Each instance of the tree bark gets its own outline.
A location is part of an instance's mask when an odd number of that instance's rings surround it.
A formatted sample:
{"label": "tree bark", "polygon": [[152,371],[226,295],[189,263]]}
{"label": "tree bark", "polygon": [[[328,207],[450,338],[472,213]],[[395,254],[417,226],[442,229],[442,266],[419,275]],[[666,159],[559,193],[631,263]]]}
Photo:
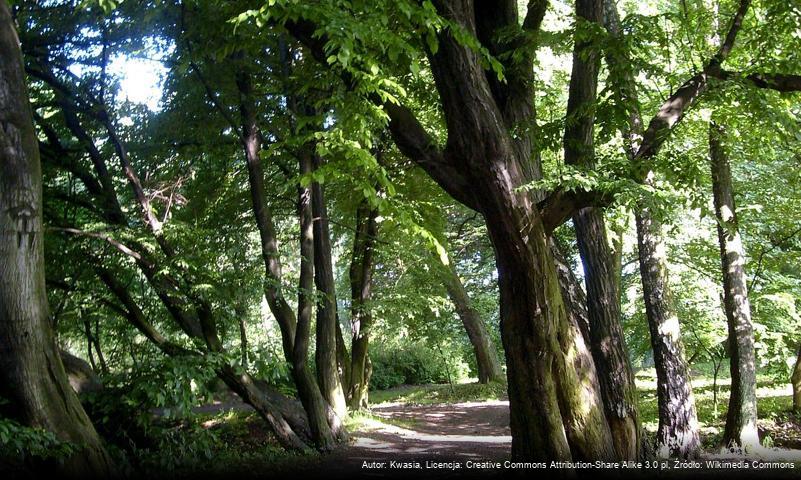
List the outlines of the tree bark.
{"label": "tree bark", "polygon": [[[638,205],[635,214],[638,239],[639,262],[651,342],[654,355],[658,386],[659,421],[656,449],[661,456],[695,457],[700,452],[700,441],[696,413],[689,372],[684,356],[679,324],[674,312],[668,284],[666,263],[660,225],[644,205]],[[606,58],[610,68],[610,76],[617,89],[616,94],[628,112],[628,125],[624,132],[626,140],[628,156],[632,161],[637,153],[643,133],[643,127],[634,77],[628,53],[625,49],[610,50]],[[617,9],[613,2],[605,2],[605,25],[612,37],[622,41],[622,33]],[[653,183],[652,175],[649,171],[644,182]]]}
{"label": "tree bark", "polygon": [[[619,459],[635,460],[640,454],[640,429],[638,415],[636,387],[626,348],[620,317],[619,281],[613,255],[608,243],[605,223],[602,210],[594,208],[584,208],[573,216],[578,246],[585,272],[590,328],[590,344],[599,374],[606,412]],[[584,40],[575,43],[567,109],[567,123],[564,139],[565,163],[588,168],[594,167],[594,110],[596,99],[598,74],[600,66],[600,52],[595,42]],[[576,0],[576,17],[586,22],[603,25],[603,0]]]}
{"label": "tree bark", "polygon": [[38,146],[27,91],[21,53],[11,13],[6,1],[0,2],[0,395],[10,401],[2,413],[26,426],[48,430],[61,440],[77,445],[77,451],[61,462],[46,466],[70,477],[107,477],[114,475],[115,470],[96,432],[69,383],[57,347],[49,318],[44,273],[44,231],[42,223],[42,185]]}
{"label": "tree bark", "polygon": [[[579,460],[616,459],[616,454],[611,429],[606,419],[602,393],[594,360],[589,347],[589,322],[585,295],[555,240],[552,236],[549,240],[549,247],[554,258],[561,293],[566,309],[566,325],[560,329],[559,340],[562,353],[560,365],[561,372],[556,376],[560,384],[560,406],[573,458]],[[567,373],[575,372],[575,376]]]}
{"label": "tree bark", "polygon": [[797,414],[801,414],[801,346],[799,346],[798,356],[796,362],[794,370],[791,378],[791,382],[793,390],[793,409]]}
{"label": "tree bark", "polygon": [[685,360],[679,320],[674,311],[665,266],[665,253],[661,238],[661,227],[652,217],[649,210],[642,208],[636,212],[640,269],[647,317],[657,377],[657,392],[659,415],[659,423],[656,441],[656,453],[663,457],[676,456],[686,458],[694,458],[698,456],[701,447],[697,417],[688,366]]}
{"label": "tree bark", "polygon": [[348,394],[348,401],[351,409],[356,410],[368,407],[368,393],[371,368],[369,357],[369,344],[372,319],[369,302],[371,298],[374,250],[377,233],[377,222],[378,210],[371,207],[365,198],[357,207],[356,218],[356,225],[349,276],[351,291],[351,318],[353,335],[351,349],[350,388]]}
{"label": "tree bark", "polygon": [[739,231],[730,164],[724,142],[725,131],[719,124],[709,123],[709,142],[714,201],[720,250],[724,293],[724,308],[728,324],[731,379],[730,397],[723,440],[726,446],[735,445],[747,451],[759,446],[757,426],[756,373],[754,335],[747,289],[747,280],[744,266],[745,254]]}
{"label": "tree bark", "polygon": [[503,374],[495,346],[478,311],[473,308],[472,303],[457,272],[454,263],[450,260],[449,265],[441,267],[443,271],[446,289],[466,332],[473,349],[477,366],[479,382],[484,384],[503,379]]}
{"label": "tree bark", "polygon": [[[342,382],[344,371],[341,366],[337,342],[339,337],[336,295],[332,259],[330,234],[324,186],[317,182],[313,182],[311,187],[312,191],[312,207],[314,219],[314,281],[319,296],[316,315],[316,349],[315,354],[318,382],[324,397],[339,417],[343,419],[348,412]],[[314,170],[319,168],[321,160],[317,154],[313,154]]]}
{"label": "tree bark", "polygon": [[[298,186],[298,214],[300,222],[300,275],[298,289],[298,306],[297,325],[294,344],[291,357],[292,371],[299,397],[309,417],[309,423],[317,445],[323,451],[332,450],[335,440],[326,416],[327,403],[308,365],[308,354],[312,313],[314,305],[314,245],[312,205],[312,190],[310,186]],[[304,148],[299,159],[301,177],[312,173],[312,154],[309,148]]]}

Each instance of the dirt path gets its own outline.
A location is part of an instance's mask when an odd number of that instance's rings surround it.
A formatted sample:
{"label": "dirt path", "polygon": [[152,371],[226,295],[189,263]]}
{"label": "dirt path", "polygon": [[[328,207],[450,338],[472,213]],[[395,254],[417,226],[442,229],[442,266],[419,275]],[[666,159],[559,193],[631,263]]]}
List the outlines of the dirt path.
{"label": "dirt path", "polygon": [[[378,419],[365,421],[359,430],[351,433],[351,441],[328,454],[322,455],[301,465],[293,463],[281,469],[287,473],[309,472],[315,477],[323,475],[327,478],[351,478],[355,475],[371,477],[413,476],[419,473],[426,477],[465,477],[467,462],[503,461],[509,458],[511,443],[509,424],[509,407],[507,401],[491,401],[430,405],[382,404],[372,409],[372,414]],[[470,473],[489,473],[478,468]],[[457,462],[462,468],[455,468]]]}

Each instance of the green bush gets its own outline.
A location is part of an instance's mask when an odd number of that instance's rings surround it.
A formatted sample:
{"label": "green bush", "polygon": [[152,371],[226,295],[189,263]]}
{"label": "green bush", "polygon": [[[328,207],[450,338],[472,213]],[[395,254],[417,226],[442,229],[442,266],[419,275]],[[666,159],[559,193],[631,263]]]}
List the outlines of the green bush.
{"label": "green bush", "polygon": [[9,467],[22,468],[27,458],[32,457],[41,460],[53,459],[58,460],[68,458],[76,451],[77,446],[71,443],[60,440],[51,432],[43,429],[24,426],[9,418],[0,417],[0,463]]}
{"label": "green bush", "polygon": [[434,384],[439,383],[458,382],[467,377],[469,367],[458,352],[452,350],[429,346],[421,342],[417,342],[404,346],[390,347],[382,346],[374,349],[370,356],[373,369],[370,386],[374,390],[382,390],[405,384],[412,385]]}

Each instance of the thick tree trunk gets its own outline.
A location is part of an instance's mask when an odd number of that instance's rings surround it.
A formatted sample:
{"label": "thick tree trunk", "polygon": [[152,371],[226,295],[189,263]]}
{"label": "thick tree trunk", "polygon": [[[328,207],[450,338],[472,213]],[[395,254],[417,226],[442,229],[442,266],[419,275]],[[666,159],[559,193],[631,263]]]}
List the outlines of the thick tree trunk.
{"label": "thick tree trunk", "polygon": [[739,232],[729,158],[723,145],[724,131],[721,126],[711,123],[709,129],[709,141],[714,200],[720,249],[724,295],[724,307],[728,324],[731,379],[730,397],[723,440],[725,445],[735,445],[747,450],[758,447],[756,388],[756,370],[753,328],[748,297],[745,268],[745,254]]}
{"label": "thick tree trunk", "polygon": [[661,238],[661,226],[652,217],[648,208],[640,208],[636,213],[640,269],[647,317],[657,377],[657,393],[659,413],[659,423],[656,442],[656,453],[663,457],[675,456],[692,459],[698,455],[701,447],[697,417],[688,366],[685,360],[679,321],[674,311],[667,277],[664,247]]}
{"label": "thick tree trunk", "polygon": [[349,407],[354,410],[366,408],[368,404],[369,379],[371,372],[371,367],[369,359],[369,344],[372,319],[369,303],[371,297],[374,250],[377,232],[377,225],[376,220],[378,213],[377,209],[371,207],[364,199],[357,208],[356,219],[356,228],[349,273],[351,290],[351,320],[353,328],[353,334],[351,351],[350,386],[348,394]]}
{"label": "thick tree trunk", "polygon": [[549,240],[549,246],[554,259],[563,300],[566,308],[566,326],[560,329],[559,340],[563,360],[557,378],[560,383],[560,405],[573,458],[579,460],[616,459],[616,454],[612,434],[607,421],[597,372],[592,354],[589,347],[589,324],[585,295],[552,236]]}
{"label": "thick tree trunk", "polygon": [[[324,187],[315,181],[312,185],[312,205],[314,220],[314,282],[319,295],[316,318],[316,349],[315,354],[318,382],[324,397],[339,417],[344,418],[347,413],[347,406],[342,381],[345,372],[340,369],[339,351],[337,346],[338,334],[338,322],[335,283],[332,260],[330,235]],[[315,153],[313,157],[315,170],[319,167],[320,159]]]}
{"label": "thick tree trunk", "polygon": [[503,379],[503,374],[495,346],[480,316],[479,312],[475,310],[452,261],[446,266],[442,266],[445,286],[449,296],[461,320],[473,349],[477,366],[479,382],[484,384]]}
{"label": "thick tree trunk", "polygon": [[[474,51],[455,40],[446,31],[440,37],[439,50],[429,58],[444,110],[449,133],[447,145],[441,158],[427,146],[413,143],[416,138],[403,135],[415,124],[405,124],[404,131],[400,129],[403,112],[398,112],[390,126],[402,152],[420,156],[420,164],[450,193],[468,205],[480,211],[486,222],[495,253],[499,278],[501,331],[506,358],[513,460],[568,460],[572,458],[571,446],[581,444],[577,437],[582,431],[564,423],[566,418],[587,420],[582,426],[584,431],[597,432],[604,430],[603,404],[578,401],[579,411],[570,412],[564,400],[566,392],[573,396],[579,383],[576,368],[566,368],[569,360],[561,350],[560,337],[569,326],[552,254],[548,245],[548,232],[532,196],[517,189],[528,181],[527,155],[519,155],[521,145],[508,135],[509,128],[488,83],[488,77]],[[476,21],[471,1],[436,1],[439,13],[473,31]],[[588,456],[606,456],[598,452],[606,446],[601,441]]]}
{"label": "thick tree trunk", "polygon": [[[606,411],[619,459],[636,459],[640,453],[636,384],[628,357],[620,319],[619,281],[614,257],[607,240],[607,233],[602,211],[594,208],[584,208],[572,217],[584,270],[588,304],[590,343],[599,375]],[[564,138],[565,162],[587,168],[594,167],[594,106],[596,99],[597,81],[600,64],[600,52],[594,41],[576,40],[567,109],[567,124]],[[603,0],[576,0],[576,17],[598,25],[603,24]]]}
{"label": "thick tree trunk", "polygon": [[799,346],[798,356],[796,362],[794,370],[791,378],[791,382],[793,390],[793,409],[797,414],[801,414],[801,346]]}
{"label": "thick tree trunk", "polygon": [[5,0],[0,0],[0,395],[11,402],[2,407],[2,413],[26,426],[48,430],[61,440],[77,444],[78,450],[62,462],[48,466],[70,477],[107,477],[113,475],[114,468],[96,432],[69,383],[56,344],[48,313],[44,273],[44,229],[42,223],[42,183],[37,140],[27,93],[21,53],[11,14]]}

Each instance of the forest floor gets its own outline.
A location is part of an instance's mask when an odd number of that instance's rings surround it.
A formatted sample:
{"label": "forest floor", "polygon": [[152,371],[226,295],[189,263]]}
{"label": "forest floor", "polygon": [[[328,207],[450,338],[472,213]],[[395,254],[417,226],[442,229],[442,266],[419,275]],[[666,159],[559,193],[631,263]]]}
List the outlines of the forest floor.
{"label": "forest floor", "polygon": [[351,420],[351,438],[349,444],[340,446],[332,452],[299,462],[289,461],[277,469],[280,473],[299,472],[317,474],[325,472],[325,478],[346,478],[355,474],[380,477],[409,475],[421,472],[428,476],[440,477],[463,476],[467,460],[483,462],[490,461],[501,462],[508,459],[511,445],[508,401],[492,400],[481,402],[468,402],[449,404],[410,405],[398,402],[379,405]]}
{"label": "forest floor", "polygon": [[[447,385],[404,386],[371,393],[371,410],[352,415],[348,422],[350,441],[325,454],[289,455],[278,447],[267,431],[263,421],[246,405],[233,398],[195,409],[204,428],[215,433],[225,447],[224,452],[214,452],[208,461],[189,469],[197,473],[228,475],[234,470],[242,476],[287,475],[308,477],[347,478],[354,476],[377,477],[412,476],[420,474],[429,477],[499,476],[510,472],[496,466],[467,468],[469,462],[503,462],[509,458],[511,447],[508,404],[504,385],[459,384]],[[778,473],[783,477],[801,478],[801,422],[789,410],[790,405],[785,386],[768,381],[759,384],[760,437],[767,448],[748,459],[758,458],[767,461],[794,460],[796,468],[790,471],[772,471],[771,477]],[[728,382],[725,378],[714,388],[703,381],[694,384],[705,450],[702,460],[743,460],[735,454],[720,451],[717,445],[725,418]],[[653,437],[656,429],[655,385],[649,375],[638,375],[643,425],[647,436]],[[717,388],[717,408],[713,396]]]}

